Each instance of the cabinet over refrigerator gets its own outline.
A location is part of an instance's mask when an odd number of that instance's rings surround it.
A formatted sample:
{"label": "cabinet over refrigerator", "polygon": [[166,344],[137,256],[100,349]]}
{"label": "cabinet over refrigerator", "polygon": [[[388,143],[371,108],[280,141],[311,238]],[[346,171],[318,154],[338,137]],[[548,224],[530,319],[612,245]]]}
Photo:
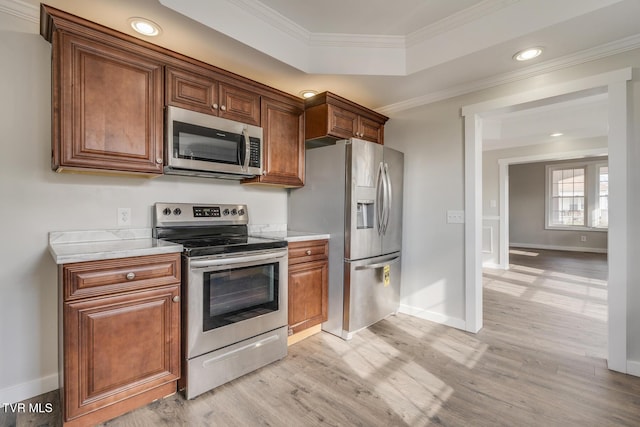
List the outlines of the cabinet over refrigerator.
{"label": "cabinet over refrigerator", "polygon": [[399,151],[377,144],[357,139],[341,140],[335,144],[309,149],[306,153],[306,184],[303,188],[291,190],[289,197],[289,228],[330,234],[329,253],[329,296],[328,319],[322,326],[323,330],[349,340],[355,332],[397,312],[399,303],[401,272],[403,173],[404,154]]}

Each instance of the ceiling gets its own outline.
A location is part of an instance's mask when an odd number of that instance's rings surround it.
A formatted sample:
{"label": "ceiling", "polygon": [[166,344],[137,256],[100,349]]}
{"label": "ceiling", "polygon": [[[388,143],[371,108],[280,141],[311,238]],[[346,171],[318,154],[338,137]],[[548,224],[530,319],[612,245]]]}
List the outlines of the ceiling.
{"label": "ceiling", "polygon": [[[270,85],[297,96],[304,89],[328,90],[393,117],[396,112],[450,97],[522,79],[640,47],[640,0],[370,0],[260,0],[48,0],[47,4]],[[0,0],[0,9],[38,22],[38,0]],[[127,24],[127,18],[140,15],[159,23],[163,31],[158,37],[148,38],[135,34]],[[543,46],[543,55],[528,63],[518,63],[511,58],[516,51],[533,46]],[[603,107],[601,98],[590,114]],[[601,121],[591,119],[582,126],[597,122],[601,129]],[[508,120],[506,116],[494,121]]]}

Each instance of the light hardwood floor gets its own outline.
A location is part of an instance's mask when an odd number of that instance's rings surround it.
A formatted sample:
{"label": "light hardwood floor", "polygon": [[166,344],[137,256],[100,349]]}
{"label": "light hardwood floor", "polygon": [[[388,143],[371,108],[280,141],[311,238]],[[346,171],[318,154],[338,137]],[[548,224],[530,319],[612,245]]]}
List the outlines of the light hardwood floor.
{"label": "light hardwood floor", "polygon": [[[640,426],[640,378],[609,371],[606,367],[606,257],[599,255],[513,249],[511,256],[512,267],[509,271],[485,270],[484,329],[475,335],[405,315],[392,316],[359,333],[349,343],[323,332],[291,346],[287,358],[189,401],[174,395],[108,422],[105,426],[419,426],[436,425],[459,426]],[[43,418],[23,414],[17,417],[18,425],[59,426],[56,413]],[[39,401],[58,402],[54,393],[38,397]],[[5,415],[4,421],[15,424],[17,418]]]}

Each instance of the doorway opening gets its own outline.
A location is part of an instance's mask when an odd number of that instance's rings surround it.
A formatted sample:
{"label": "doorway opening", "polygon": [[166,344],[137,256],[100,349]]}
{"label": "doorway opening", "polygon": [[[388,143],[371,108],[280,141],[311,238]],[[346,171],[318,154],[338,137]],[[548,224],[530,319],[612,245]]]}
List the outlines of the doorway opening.
{"label": "doorway opening", "polygon": [[523,93],[464,107],[462,111],[465,122],[465,209],[468,220],[465,229],[465,329],[472,332],[480,331],[483,323],[482,296],[482,146],[483,122],[485,117],[496,112],[531,108],[537,104],[553,103],[568,98],[585,96],[596,92],[606,92],[609,98],[608,116],[609,124],[609,164],[610,208],[608,250],[609,256],[608,339],[608,368],[614,370],[627,373],[626,359],[627,347],[626,293],[627,285],[627,246],[626,242],[627,228],[627,167],[626,163],[628,138],[627,83],[631,78],[631,69],[624,69],[562,84],[553,85]]}

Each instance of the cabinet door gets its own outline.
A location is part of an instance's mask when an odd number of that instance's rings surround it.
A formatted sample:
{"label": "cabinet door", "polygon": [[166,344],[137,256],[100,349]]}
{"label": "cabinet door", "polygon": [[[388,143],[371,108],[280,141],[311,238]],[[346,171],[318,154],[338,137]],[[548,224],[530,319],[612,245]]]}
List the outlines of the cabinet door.
{"label": "cabinet door", "polygon": [[194,73],[170,67],[167,67],[166,85],[167,97],[167,104],[208,114],[217,115],[219,103],[218,96],[218,84],[216,80],[203,74]]}
{"label": "cabinet door", "polygon": [[328,104],[329,134],[339,138],[350,138],[356,136],[358,129],[358,115],[350,111]]}
{"label": "cabinet door", "polygon": [[180,375],[180,321],[179,284],[115,296],[95,298],[64,304],[64,413],[67,420],[108,406],[178,379]]}
{"label": "cabinet door", "polygon": [[219,116],[232,120],[234,120],[253,125],[260,126],[260,95],[254,92],[249,91],[224,83],[220,83],[220,107]]}
{"label": "cabinet door", "polygon": [[383,144],[383,131],[384,127],[381,123],[368,119],[364,117],[360,117],[359,124],[359,132],[361,139],[367,140],[373,142]]}
{"label": "cabinet door", "polygon": [[321,323],[327,320],[328,288],[328,264],[326,260],[324,261],[312,262],[299,264],[289,267],[288,286],[288,296],[289,300],[288,309],[288,321],[290,329],[295,333]]}
{"label": "cabinet door", "polygon": [[138,53],[128,51],[124,42],[117,46],[67,33],[61,33],[54,48],[53,81],[54,110],[53,167],[59,171],[66,169],[86,169],[149,173],[161,173],[163,165],[163,68],[161,63]]}
{"label": "cabinet door", "polygon": [[262,176],[244,181],[246,183],[258,183],[278,185],[289,187],[298,187],[304,185],[304,155],[303,108],[262,97],[261,113],[263,130],[263,164],[264,172]]}

